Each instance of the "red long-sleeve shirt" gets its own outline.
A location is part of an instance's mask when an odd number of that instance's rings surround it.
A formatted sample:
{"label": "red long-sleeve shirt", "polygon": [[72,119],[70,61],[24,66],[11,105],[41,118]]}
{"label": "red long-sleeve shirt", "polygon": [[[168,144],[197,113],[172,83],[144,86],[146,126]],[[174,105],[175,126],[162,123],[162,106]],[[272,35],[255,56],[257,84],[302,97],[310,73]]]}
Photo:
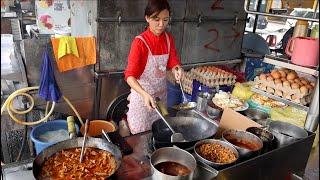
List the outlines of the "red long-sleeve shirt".
{"label": "red long-sleeve shirt", "polygon": [[[135,38],[132,43],[128,58],[128,62],[127,67],[124,73],[125,75],[125,79],[126,81],[129,76],[133,76],[138,80],[144,71],[147,62],[148,54],[148,49],[141,39]],[[167,44],[165,33],[163,33],[159,36],[154,35],[150,30],[149,27],[148,29],[141,34],[140,34],[147,43],[150,48],[152,54],[155,55],[159,55],[166,54],[168,53],[168,49]],[[170,44],[170,48],[169,57],[167,65],[167,69],[171,69],[177,65],[180,65],[180,61],[176,51],[174,40],[171,34],[167,32],[167,34],[169,38]]]}

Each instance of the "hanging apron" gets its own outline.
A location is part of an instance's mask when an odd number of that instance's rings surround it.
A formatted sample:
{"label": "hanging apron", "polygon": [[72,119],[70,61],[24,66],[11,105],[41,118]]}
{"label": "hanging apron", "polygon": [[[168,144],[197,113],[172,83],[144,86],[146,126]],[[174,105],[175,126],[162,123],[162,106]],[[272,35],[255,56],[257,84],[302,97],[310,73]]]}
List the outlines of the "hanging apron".
{"label": "hanging apron", "polygon": [[[144,71],[141,76],[139,80],[137,80],[144,90],[152,96],[153,98],[158,97],[166,104],[167,98],[166,75],[166,70],[168,59],[169,59],[170,43],[169,39],[166,33],[165,33],[167,44],[168,50],[168,54],[158,55],[152,55],[151,51],[148,45],[142,36],[135,37],[141,39],[148,49],[148,57],[146,65]],[[135,91],[136,90],[131,89],[131,92],[128,98],[129,102],[129,110],[127,114],[127,119],[130,130],[132,134],[135,134],[146,131],[151,130],[152,123],[160,118],[158,114],[153,110],[149,110],[144,104],[144,100],[142,96]]]}

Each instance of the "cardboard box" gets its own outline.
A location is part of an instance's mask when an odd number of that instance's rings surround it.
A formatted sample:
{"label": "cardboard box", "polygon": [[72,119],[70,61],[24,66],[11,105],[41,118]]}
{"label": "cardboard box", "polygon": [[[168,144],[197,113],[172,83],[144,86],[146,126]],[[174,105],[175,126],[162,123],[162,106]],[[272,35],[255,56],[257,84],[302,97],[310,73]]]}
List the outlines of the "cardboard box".
{"label": "cardboard box", "polygon": [[249,127],[262,127],[261,125],[243,115],[229,108],[225,108],[227,109],[224,109],[220,122],[219,129],[217,133],[217,137],[221,137],[222,132],[227,129],[232,129],[244,131]]}

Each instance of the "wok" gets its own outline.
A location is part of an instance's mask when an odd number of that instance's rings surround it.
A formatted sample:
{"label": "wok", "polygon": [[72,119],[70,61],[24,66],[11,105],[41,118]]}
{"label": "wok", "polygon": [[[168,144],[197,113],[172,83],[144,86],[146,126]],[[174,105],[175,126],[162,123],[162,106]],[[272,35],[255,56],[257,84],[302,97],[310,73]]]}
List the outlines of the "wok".
{"label": "wok", "polygon": [[218,129],[218,126],[205,120],[200,118],[190,117],[167,117],[166,120],[172,127],[176,132],[182,133],[187,142],[176,142],[172,143],[170,138],[172,134],[170,130],[162,120],[156,120],[152,125],[152,131],[154,140],[158,147],[166,147],[175,145],[183,149],[192,147],[196,142],[200,140],[209,138],[214,136]]}
{"label": "wok", "polygon": [[[63,141],[55,144],[42,151],[36,157],[33,162],[33,174],[36,179],[38,179],[39,174],[41,170],[42,164],[50,157],[56,153],[64,149],[74,148],[81,147],[83,141],[83,137],[77,137],[79,138],[75,138]],[[109,152],[113,155],[116,161],[116,168],[113,173],[120,167],[122,156],[121,152],[119,148],[113,144],[108,142],[105,140],[100,138],[96,138],[88,137],[86,141],[86,147],[90,147],[108,151]]]}

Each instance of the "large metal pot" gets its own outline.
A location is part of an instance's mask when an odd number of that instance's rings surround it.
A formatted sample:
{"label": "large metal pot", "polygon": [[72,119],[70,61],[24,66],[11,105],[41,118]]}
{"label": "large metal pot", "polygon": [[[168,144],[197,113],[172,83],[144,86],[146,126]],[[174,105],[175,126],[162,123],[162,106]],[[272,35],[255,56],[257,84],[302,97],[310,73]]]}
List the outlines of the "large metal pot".
{"label": "large metal pot", "polygon": [[[50,157],[56,153],[64,149],[82,147],[83,137],[79,137],[77,138],[71,139],[60,142],[53,145],[45,149],[39,153],[36,157],[33,162],[33,174],[36,179],[38,179],[39,174],[41,170],[42,164]],[[116,161],[117,166],[113,173],[120,167],[122,156],[121,152],[119,148],[113,144],[103,139],[99,138],[97,138],[87,137],[86,143],[86,147],[90,147],[108,151],[109,152],[113,155]]]}
{"label": "large metal pot", "polygon": [[[222,139],[227,142],[233,145],[238,151],[241,158],[246,158],[251,157],[255,155],[258,155],[263,147],[263,143],[261,139],[255,135],[251,133],[244,131],[242,131],[231,129],[227,130],[225,130],[222,134]],[[244,148],[244,145],[248,147]]]}
{"label": "large metal pot", "polygon": [[300,139],[306,138],[308,135],[307,131],[297,126],[293,125],[289,123],[278,121],[273,121],[269,123],[268,130],[276,137],[277,141],[277,146],[280,147],[284,146]]}
{"label": "large metal pot", "polygon": [[[196,168],[196,161],[192,154],[184,150],[174,147],[166,147],[158,149],[152,153],[150,160],[151,169],[152,173],[152,179],[155,179],[159,180],[163,179],[168,180],[191,180],[193,177],[194,172]],[[173,176],[165,174],[161,172],[157,169],[154,167],[158,164],[163,162],[175,162],[185,166],[191,171],[191,173],[185,176]]]}
{"label": "large metal pot", "polygon": [[[237,150],[230,144],[221,140],[213,139],[205,139],[200,141],[195,144],[194,149],[196,159],[206,164],[215,168],[224,168],[235,163],[238,159],[239,158],[239,154]],[[210,161],[206,159],[200,155],[198,153],[196,149],[201,145],[206,143],[219,144],[226,148],[230,149],[236,156],[236,160],[230,163],[218,163]]]}

